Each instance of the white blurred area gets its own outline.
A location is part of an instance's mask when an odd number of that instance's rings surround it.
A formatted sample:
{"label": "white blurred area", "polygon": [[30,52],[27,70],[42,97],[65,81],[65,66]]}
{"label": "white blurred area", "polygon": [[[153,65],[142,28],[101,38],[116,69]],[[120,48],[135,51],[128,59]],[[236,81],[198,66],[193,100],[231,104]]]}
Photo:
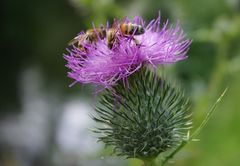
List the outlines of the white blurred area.
{"label": "white blurred area", "polygon": [[12,160],[14,159],[18,161],[20,165],[46,165],[44,164],[32,164],[43,158],[49,160],[53,163],[48,165],[82,165],[77,163],[86,163],[85,161],[89,156],[94,155],[102,148],[101,144],[97,143],[97,139],[89,129],[94,126],[94,122],[89,115],[93,110],[88,101],[76,96],[69,99],[65,102],[61,102],[53,92],[44,89],[44,80],[43,76],[38,68],[31,68],[24,71],[21,76],[19,81],[20,81],[21,96],[22,112],[17,115],[15,114],[9,115],[0,121],[0,148],[11,149]]}
{"label": "white blurred area", "polygon": [[87,104],[87,101],[75,99],[74,99],[64,104],[62,116],[61,115],[60,121],[57,132],[57,142],[61,150],[70,153],[75,153],[84,155],[88,155],[93,153],[100,148],[100,144],[96,142],[96,138],[92,135],[90,130],[89,129],[94,125],[92,120],[89,115],[93,111],[89,104]]}
{"label": "white blurred area", "polygon": [[[43,84],[42,76],[39,70],[35,69],[30,69],[23,72],[20,78],[19,83],[21,91],[19,94],[21,94],[21,110],[23,110],[20,114],[16,115],[17,114],[10,115],[6,118],[1,120],[0,129],[0,140],[1,144],[8,146],[15,151],[14,155],[15,154],[24,161],[30,154],[33,158],[40,154],[46,149],[50,131],[49,126],[50,117],[51,111],[49,107],[49,101],[41,90],[42,82]],[[16,152],[19,151],[19,153]]]}

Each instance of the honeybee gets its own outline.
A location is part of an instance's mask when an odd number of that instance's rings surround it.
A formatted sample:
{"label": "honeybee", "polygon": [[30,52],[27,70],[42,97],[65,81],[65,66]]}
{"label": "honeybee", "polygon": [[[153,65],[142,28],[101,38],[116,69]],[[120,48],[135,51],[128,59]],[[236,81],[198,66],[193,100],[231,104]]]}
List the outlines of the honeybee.
{"label": "honeybee", "polygon": [[[69,42],[69,45],[75,45],[75,43],[77,47],[84,52],[87,52],[87,50],[83,45],[83,43],[93,44],[97,42],[100,39],[105,39],[106,37],[106,40],[108,48],[112,49],[114,42],[118,42],[117,39],[117,35],[129,36],[132,35],[140,35],[144,33],[145,32],[144,28],[140,25],[131,23],[130,22],[128,23],[124,22],[120,23],[118,21],[114,21],[113,26],[110,28],[106,28],[102,26],[100,28],[90,29],[85,32],[87,33],[81,34],[77,36]],[[139,42],[134,38],[133,39],[134,41],[138,46]]]}
{"label": "honeybee", "polygon": [[[120,23],[120,24],[115,21],[112,28],[108,29],[107,32],[107,44],[110,49],[112,48],[114,42],[117,42],[116,35],[130,36],[133,35],[140,35],[144,33],[146,33],[145,32],[144,28],[140,25],[131,23],[130,22],[128,23],[124,22]],[[140,44],[139,41],[134,38],[133,37],[134,42],[138,45]],[[118,28],[121,31],[119,32],[118,33]]]}
{"label": "honeybee", "polygon": [[108,48],[110,48],[111,49],[113,45],[116,40],[116,35],[118,31],[118,29],[116,28],[109,28],[107,31],[107,44]]}
{"label": "honeybee", "polygon": [[133,35],[134,32],[134,35],[140,35],[144,33],[145,33],[145,32],[144,28],[140,25],[131,23],[121,23],[120,25],[120,29],[123,35]]}
{"label": "honeybee", "polygon": [[106,30],[102,25],[100,28],[90,29],[85,32],[87,33],[81,34],[77,36],[69,42],[69,45],[74,45],[76,44],[79,49],[85,52],[87,51],[85,47],[84,48],[83,43],[86,43],[91,44],[97,42],[99,38],[102,39],[104,39],[106,36]]}

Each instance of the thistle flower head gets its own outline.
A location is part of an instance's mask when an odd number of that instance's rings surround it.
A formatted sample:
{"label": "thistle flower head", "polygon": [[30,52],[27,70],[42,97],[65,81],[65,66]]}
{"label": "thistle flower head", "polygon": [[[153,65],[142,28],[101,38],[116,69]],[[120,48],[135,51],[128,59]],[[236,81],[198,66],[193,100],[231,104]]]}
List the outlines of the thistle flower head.
{"label": "thistle flower head", "polygon": [[[135,17],[132,22],[128,18],[124,19],[125,23],[131,23],[139,25],[144,28],[144,33],[140,35],[124,35],[119,32],[119,26],[115,34],[116,39],[111,48],[108,47],[108,36],[102,39],[99,35],[97,41],[93,43],[89,43],[84,40],[81,41],[81,48],[73,46],[69,51],[69,53],[63,57],[67,60],[67,66],[70,70],[68,76],[77,82],[85,84],[88,83],[92,83],[106,87],[112,86],[118,81],[127,77],[139,69],[146,64],[152,64],[154,67],[160,64],[164,64],[173,63],[187,58],[186,54],[191,41],[185,38],[185,36],[179,24],[174,27],[168,25],[168,20],[161,28],[160,23],[160,15],[158,18],[151,21],[147,26],[141,17]],[[79,35],[86,35],[84,32]]]}
{"label": "thistle flower head", "polygon": [[67,66],[70,70],[68,76],[72,78],[77,82],[85,84],[90,83],[103,86],[108,89],[100,97],[96,109],[97,115],[93,116],[94,120],[103,124],[103,127],[97,128],[96,132],[101,133],[99,140],[104,142],[107,145],[112,145],[116,153],[131,158],[138,158],[144,160],[153,159],[161,153],[170,149],[174,149],[186,139],[188,130],[191,126],[190,112],[188,110],[188,100],[184,97],[183,92],[164,79],[159,77],[156,73],[148,70],[146,66],[156,67],[158,65],[162,65],[176,62],[187,58],[186,54],[191,41],[186,38],[179,24],[175,26],[169,25],[168,21],[164,23],[160,27],[160,15],[157,19],[152,20],[147,26],[141,17],[135,17],[132,21],[126,17],[122,24],[119,21],[117,26],[110,27],[106,26],[106,32],[99,29],[94,29],[90,31],[80,33],[75,39],[77,40],[77,46],[73,45],[68,54],[63,57],[67,60]]}
{"label": "thistle flower head", "polygon": [[139,49],[136,45],[131,44],[129,40],[123,38],[119,38],[120,45],[116,46],[114,43],[113,49],[109,49],[105,40],[101,40],[97,42],[97,43],[93,45],[89,45],[85,44],[84,47],[89,51],[85,52],[78,48],[74,47],[74,49],[70,51],[70,55],[66,55],[65,58],[68,62],[67,66],[72,70],[68,74],[68,76],[74,79],[78,82],[83,83],[89,83],[100,84],[106,87],[114,84],[119,80],[128,76],[141,67],[141,62],[140,57],[141,57]]}

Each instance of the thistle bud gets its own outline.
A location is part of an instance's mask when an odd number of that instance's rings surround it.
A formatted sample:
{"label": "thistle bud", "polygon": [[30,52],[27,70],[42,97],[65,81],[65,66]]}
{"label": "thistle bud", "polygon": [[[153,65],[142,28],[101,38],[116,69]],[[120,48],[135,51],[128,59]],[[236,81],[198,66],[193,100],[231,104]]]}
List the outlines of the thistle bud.
{"label": "thistle bud", "polygon": [[160,77],[155,73],[145,68],[143,68],[129,77],[127,83],[121,82],[117,85],[113,87],[113,90],[106,90],[106,92],[99,97],[99,101],[95,109],[97,114],[94,116],[94,120],[103,124],[103,126],[97,129],[96,132],[100,133],[99,140],[110,146],[113,146],[114,152],[118,155],[125,156],[128,158],[138,158],[144,160],[156,158],[159,154],[175,148],[185,139],[186,139],[187,133],[191,126],[191,113],[189,110],[189,104],[188,100],[180,89],[176,87],[165,79]]}

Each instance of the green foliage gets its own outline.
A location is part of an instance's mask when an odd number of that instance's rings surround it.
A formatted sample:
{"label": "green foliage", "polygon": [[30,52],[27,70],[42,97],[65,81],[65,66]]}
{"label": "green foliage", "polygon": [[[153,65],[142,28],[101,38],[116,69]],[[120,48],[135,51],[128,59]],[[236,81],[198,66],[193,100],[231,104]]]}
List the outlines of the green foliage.
{"label": "green foliage", "polygon": [[139,158],[145,160],[155,158],[161,153],[175,148],[186,138],[187,132],[191,126],[191,114],[189,110],[189,102],[184,96],[183,92],[178,88],[176,88],[169,82],[167,82],[164,78],[160,78],[153,72],[145,68],[129,77],[128,82],[121,82],[110,91],[105,92],[99,99],[99,103],[96,108],[97,116],[94,116],[94,120],[104,124],[104,126],[97,129],[96,132],[102,134],[99,138],[99,140],[114,147],[114,151],[119,155],[125,156],[128,158]]}

